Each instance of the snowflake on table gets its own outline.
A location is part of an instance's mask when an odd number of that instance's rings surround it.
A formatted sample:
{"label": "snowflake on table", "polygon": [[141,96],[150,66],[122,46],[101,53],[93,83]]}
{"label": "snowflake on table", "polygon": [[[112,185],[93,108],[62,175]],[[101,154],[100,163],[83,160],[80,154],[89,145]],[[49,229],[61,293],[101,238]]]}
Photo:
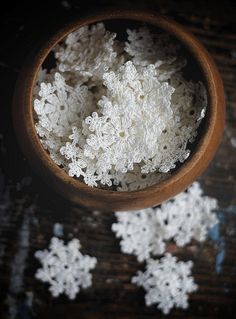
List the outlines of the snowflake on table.
{"label": "snowflake on table", "polygon": [[218,221],[216,214],[212,212],[218,208],[217,200],[208,196],[203,196],[203,190],[198,182],[194,182],[191,187],[189,187],[187,191],[179,194],[172,199],[162,204],[160,208],[156,208],[155,212],[159,225],[165,228],[167,238],[175,241],[177,245],[181,247],[189,243],[193,239],[201,242],[205,240],[209,229],[216,225]]}
{"label": "snowflake on table", "polygon": [[122,252],[130,254],[134,254],[140,262],[144,261],[144,260],[149,258],[151,254],[162,254],[165,248],[165,244],[162,238],[165,238],[165,229],[158,226],[158,222],[152,208],[142,210],[138,211],[126,212],[117,212],[116,215],[118,222],[112,225],[112,229],[116,234],[116,236],[122,238],[120,244]]}
{"label": "snowflake on table", "polygon": [[217,200],[203,195],[199,183],[195,182],[187,191],[180,194],[156,208],[150,208],[142,210],[129,212],[116,212],[117,222],[112,225],[112,229],[121,240],[120,244],[122,252],[136,255],[139,261],[143,261],[153,255],[161,255],[165,250],[165,241],[173,239],[178,246],[183,246],[188,243],[193,239],[198,241],[202,241],[206,239],[208,229],[214,226],[218,221],[214,211],[217,207]]}
{"label": "snowflake on table", "polygon": [[157,306],[164,314],[168,314],[173,307],[176,307],[186,309],[188,306],[188,294],[197,290],[197,286],[194,282],[193,277],[191,277],[191,269],[193,265],[192,261],[185,262],[181,261],[177,261],[177,258],[168,253],[159,260],[148,259],[145,272],[138,271],[137,276],[132,278],[132,282],[139,286],[143,287],[146,292],[145,299],[147,306],[157,304]]}
{"label": "snowflake on table", "polygon": [[95,257],[91,257],[87,255],[83,255],[80,251],[81,246],[78,239],[73,239],[66,246],[63,241],[53,236],[49,246],[49,250],[37,251],[34,256],[39,260],[42,265],[42,268],[38,269],[35,276],[42,281],[50,284],[50,291],[54,297],[58,297],[60,294],[65,293],[69,299],[74,299],[81,289],[79,287],[86,288],[92,285],[92,275],[88,272],[96,267],[97,260]]}

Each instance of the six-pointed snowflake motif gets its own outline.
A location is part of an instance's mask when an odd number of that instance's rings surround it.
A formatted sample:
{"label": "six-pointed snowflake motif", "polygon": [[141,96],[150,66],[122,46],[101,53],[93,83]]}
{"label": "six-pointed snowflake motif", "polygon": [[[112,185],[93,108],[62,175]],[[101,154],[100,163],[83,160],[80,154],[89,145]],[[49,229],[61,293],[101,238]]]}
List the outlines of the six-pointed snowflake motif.
{"label": "six-pointed snowflake motif", "polygon": [[116,234],[116,236],[121,238],[120,244],[122,252],[130,254],[134,254],[140,262],[141,262],[149,258],[151,254],[155,253],[157,254],[161,254],[164,252],[165,246],[163,239],[164,233],[163,234],[164,229],[159,227],[159,226],[152,208],[142,210],[138,211],[126,212],[117,212],[116,215],[118,222],[112,225],[112,229]]}
{"label": "six-pointed snowflake motif", "polygon": [[82,82],[86,82],[90,79],[94,83],[101,81],[103,73],[111,69],[113,69],[118,65],[123,62],[123,57],[119,55],[119,51],[121,51],[120,42],[115,41],[116,34],[107,31],[103,23],[98,23],[95,25],[82,27],[75,31],[69,34],[65,40],[64,45],[60,45],[55,48],[55,56],[58,61],[58,67],[60,72],[75,72]]}
{"label": "six-pointed snowflake motif", "polygon": [[42,265],[42,268],[38,269],[35,276],[41,281],[49,283],[50,287],[49,289],[53,296],[56,297],[63,293],[67,295],[69,299],[74,299],[79,292],[81,287],[84,288],[88,288],[92,283],[92,276],[89,271],[95,268],[97,261],[95,257],[91,257],[87,255],[83,255],[80,251],[81,246],[78,239],[72,239],[66,246],[63,241],[53,236],[49,246],[49,250],[37,251],[34,256],[39,260]]}
{"label": "six-pointed snowflake motif", "polygon": [[208,230],[217,224],[218,220],[214,212],[218,206],[217,200],[208,196],[203,196],[203,192],[199,183],[195,182],[190,186],[186,192],[182,192],[171,200],[164,203],[158,208],[155,211],[156,216],[161,227],[165,227],[167,239],[173,239],[177,245],[181,247],[189,243],[193,239],[201,242],[205,240],[207,236]]}
{"label": "six-pointed snowflake motif", "polygon": [[35,99],[34,104],[34,109],[38,117],[38,124],[50,132],[54,131],[53,132],[56,136],[61,137],[67,136],[71,130],[71,127],[79,123],[81,117],[84,113],[84,106],[85,100],[90,106],[92,102],[92,95],[86,86],[77,86],[75,89],[66,84],[64,77],[59,73],[55,73],[55,75],[53,83],[41,83],[41,88],[38,94],[40,99]]}
{"label": "six-pointed snowflake motif", "polygon": [[128,38],[124,49],[132,58],[133,63],[140,69],[144,68],[151,64],[156,68],[158,73],[158,77],[160,81],[168,81],[171,77],[174,74],[180,70],[186,65],[186,61],[181,58],[177,58],[179,46],[174,39],[164,34],[151,34],[149,29],[145,27],[135,30],[127,29]]}
{"label": "six-pointed snowflake motif", "polygon": [[144,272],[138,271],[137,275],[132,278],[132,283],[144,288],[146,292],[145,299],[147,306],[157,304],[157,306],[164,314],[168,314],[173,307],[176,307],[186,309],[188,306],[188,294],[196,291],[198,287],[194,282],[194,280],[191,276],[191,269],[193,265],[192,261],[185,262],[176,260],[178,259],[167,252],[160,260],[155,260],[151,259],[147,260],[146,269]]}

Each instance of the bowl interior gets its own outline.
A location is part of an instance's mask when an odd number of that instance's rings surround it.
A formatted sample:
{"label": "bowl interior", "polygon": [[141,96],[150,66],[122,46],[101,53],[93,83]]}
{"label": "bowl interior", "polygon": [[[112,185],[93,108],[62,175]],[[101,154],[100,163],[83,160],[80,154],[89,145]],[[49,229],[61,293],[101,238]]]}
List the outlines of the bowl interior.
{"label": "bowl interior", "polygon": [[[126,29],[136,29],[142,26],[146,26],[150,29],[153,34],[164,33],[168,33],[170,36],[172,41],[176,43],[180,46],[179,51],[179,55],[187,60],[187,64],[182,70],[185,79],[189,80],[193,80],[195,82],[199,81],[203,82],[206,87],[207,88],[208,84],[204,72],[202,72],[202,66],[192,53],[191,49],[178,38],[178,34],[172,34],[168,31],[160,27],[151,24],[144,21],[138,21],[126,19],[117,19],[99,20],[99,19],[94,23],[100,22],[104,22],[106,29],[117,34],[117,39],[121,41],[127,41],[127,36]],[[176,168],[171,171],[171,176],[166,178],[164,182],[159,182],[158,185],[167,181],[172,178],[175,173],[188,162],[190,161],[194,154],[194,153],[198,151],[198,147],[206,131],[208,125],[209,111],[209,107],[208,107],[205,118],[202,121],[198,129],[198,135],[196,139],[193,143],[189,143],[188,147],[191,151],[189,158],[183,163],[177,163]],[[55,67],[56,63],[52,49],[57,43],[51,46],[51,50],[43,60],[41,64],[43,67],[49,70],[54,67]],[[83,180],[73,178],[69,176],[66,177],[75,181],[75,183],[82,184],[86,187],[91,188],[82,181]],[[106,191],[114,191],[114,189],[110,188],[105,188]],[[48,153],[44,150],[48,157],[51,162],[52,160]],[[208,99],[208,105],[209,103],[209,93],[207,89]],[[155,185],[144,188],[147,189],[156,185]],[[62,174],[66,174],[62,169]],[[76,30],[75,26],[72,31]],[[66,36],[71,32],[68,32],[65,36]],[[56,166],[55,162],[52,164]],[[38,140],[39,144],[40,142],[39,138]],[[104,189],[98,189],[102,191]],[[135,190],[130,192],[136,192]]]}

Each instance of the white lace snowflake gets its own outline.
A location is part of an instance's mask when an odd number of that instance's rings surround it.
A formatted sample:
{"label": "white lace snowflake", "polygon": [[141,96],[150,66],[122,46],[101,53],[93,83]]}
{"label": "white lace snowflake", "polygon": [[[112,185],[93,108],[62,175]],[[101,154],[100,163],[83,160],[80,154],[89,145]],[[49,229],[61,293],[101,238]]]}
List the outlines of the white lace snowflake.
{"label": "white lace snowflake", "polygon": [[[59,137],[63,137],[68,135],[73,125],[78,124],[82,117],[86,116],[86,110],[84,107],[85,102],[91,108],[93,97],[91,93],[86,86],[82,86],[72,87],[66,84],[65,80],[60,73],[55,73],[54,79],[53,83],[41,83],[41,88],[38,94],[40,98],[34,100],[34,109],[38,117],[38,124],[49,132],[53,131],[54,134]],[[89,110],[87,110],[87,114],[89,114]]]}
{"label": "white lace snowflake", "polygon": [[84,288],[91,286],[92,282],[92,275],[88,272],[95,267],[97,260],[95,257],[91,257],[87,255],[83,255],[80,251],[81,246],[78,239],[72,239],[66,246],[63,241],[53,236],[49,246],[49,250],[37,251],[34,256],[39,260],[42,265],[42,268],[38,269],[35,275],[37,279],[50,284],[50,291],[54,297],[58,297],[60,294],[65,293],[69,299],[74,299],[79,292],[81,287]]}
{"label": "white lace snowflake", "polygon": [[[38,93],[38,97],[34,101],[34,109],[37,116],[36,130],[41,139],[43,145],[45,149],[49,150],[50,155],[57,164],[66,166],[65,162],[65,158],[61,156],[60,151],[61,146],[68,140],[68,137],[71,133],[71,127],[75,125],[81,126],[82,118],[90,113],[93,102],[93,96],[86,86],[82,85],[78,85],[74,87],[67,85],[63,76],[57,72],[53,77],[53,83],[42,82]],[[84,107],[85,103],[87,107]]]}
{"label": "white lace snowflake", "polygon": [[193,265],[192,261],[185,262],[181,261],[177,261],[177,258],[168,253],[159,260],[155,260],[151,259],[147,260],[146,270],[144,272],[138,271],[137,275],[132,278],[132,282],[139,286],[143,287],[146,292],[145,299],[147,306],[157,304],[157,308],[163,311],[164,314],[168,314],[173,307],[186,309],[188,306],[188,294],[197,290],[198,286],[194,283],[194,279],[191,276],[191,269]]}
{"label": "white lace snowflake", "polygon": [[208,230],[217,224],[218,220],[214,212],[218,207],[217,200],[208,196],[203,196],[203,192],[199,183],[195,181],[188,189],[186,192],[182,192],[171,200],[165,202],[159,207],[155,209],[155,214],[158,220],[159,224],[166,228],[166,239],[173,239],[177,245],[181,247],[189,243],[193,239],[201,242],[205,240],[207,236]]}
{"label": "white lace snowflake", "polygon": [[116,232],[116,237],[121,238],[120,244],[122,252],[135,255],[140,263],[141,262],[147,259],[152,255],[158,255],[162,254],[165,250],[165,246],[166,232],[165,227],[161,227],[156,217],[155,212],[152,208],[142,210],[126,212],[116,212],[115,214],[118,222],[112,225],[112,231]]}
{"label": "white lace snowflake", "polygon": [[33,94],[34,98],[35,99],[39,98],[39,92],[41,88],[41,83],[52,83],[54,79],[55,74],[57,70],[58,69],[50,69],[49,73],[48,70],[41,67],[37,75],[36,82],[34,88]]}
{"label": "white lace snowflake", "polygon": [[165,34],[159,33],[153,35],[147,27],[142,27],[137,30],[127,30],[128,37],[125,46],[124,50],[131,56],[134,64],[137,68],[144,68],[151,64],[153,64],[157,71],[159,81],[166,81],[170,79],[172,75],[181,70],[185,65],[186,61],[179,57],[178,51],[179,47],[173,38]]}
{"label": "white lace snowflake", "polygon": [[97,81],[101,81],[104,73],[122,63],[123,57],[119,54],[121,43],[115,40],[116,34],[106,30],[103,23],[98,23],[90,26],[84,26],[69,34],[62,43],[55,48],[55,56],[58,62],[58,69],[62,72],[72,72],[72,74],[76,74],[82,82],[87,82],[90,78],[96,87]]}
{"label": "white lace snowflake", "polygon": [[138,211],[126,212],[118,212],[115,214],[117,218],[118,223],[114,223],[112,226],[112,230],[115,232],[117,237],[121,239],[120,244],[122,252],[130,254],[134,254],[140,262],[144,261],[144,260],[149,258],[151,254],[162,254],[165,249],[165,245],[163,239],[165,236],[165,230],[159,226],[158,222],[152,208],[142,210]]}
{"label": "white lace snowflake", "polygon": [[200,241],[206,240],[207,231],[218,222],[216,215],[213,211],[217,208],[217,200],[203,195],[199,183],[195,182],[187,191],[180,194],[156,208],[150,208],[138,211],[116,212],[117,222],[112,225],[112,229],[121,240],[120,244],[122,252],[135,255],[140,262],[150,258],[151,255],[161,255],[165,250],[165,242],[168,240],[174,240],[179,247],[189,243],[193,239]]}
{"label": "white lace snowflake", "polygon": [[52,159],[72,177],[79,178],[90,186],[101,187],[114,187],[118,190],[129,191],[140,189],[153,185],[169,177],[168,172],[175,168],[178,162],[183,163],[190,155],[189,144],[194,142],[198,128],[205,113],[207,102],[206,91],[202,83],[194,83],[183,78],[181,70],[184,66],[184,60],[178,57],[178,47],[171,38],[163,34],[151,34],[147,27],[136,30],[127,30],[128,36],[126,43],[116,40],[116,34],[107,31],[102,23],[89,26],[84,26],[68,35],[54,50],[57,66],[49,72],[41,70],[37,79],[34,92],[35,127],[43,146],[49,153]]}

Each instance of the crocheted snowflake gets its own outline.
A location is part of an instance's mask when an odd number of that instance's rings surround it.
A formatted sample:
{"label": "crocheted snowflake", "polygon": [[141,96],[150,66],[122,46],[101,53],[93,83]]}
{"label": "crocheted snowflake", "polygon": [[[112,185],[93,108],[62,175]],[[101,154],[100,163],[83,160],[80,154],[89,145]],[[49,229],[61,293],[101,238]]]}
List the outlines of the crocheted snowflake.
{"label": "crocheted snowflake", "polygon": [[[38,120],[35,126],[38,134],[41,138],[42,143],[45,149],[49,150],[51,156],[58,165],[65,165],[65,159],[61,156],[60,151],[61,146],[68,140],[68,137],[71,133],[71,127],[75,125],[81,126],[82,118],[89,114],[91,110],[91,106],[93,102],[93,96],[86,86],[82,85],[78,85],[74,87],[67,85],[64,78],[60,73],[56,72],[53,77],[52,83],[46,83],[42,82],[38,93],[38,97],[34,101],[34,109],[37,116]],[[87,108],[84,108],[85,101],[87,104]]]}
{"label": "crocheted snowflake", "polygon": [[132,282],[141,287],[143,287],[146,292],[145,299],[146,305],[150,305],[157,304],[157,308],[163,311],[164,314],[168,314],[173,307],[176,307],[186,309],[188,306],[188,294],[197,290],[197,286],[194,282],[194,280],[191,276],[191,269],[193,265],[192,261],[185,262],[181,261],[177,261],[177,258],[168,253],[159,260],[155,260],[151,259],[147,260],[146,269],[144,272],[138,271],[136,276],[132,278]]}
{"label": "crocheted snowflake", "polygon": [[101,81],[103,74],[109,70],[112,69],[123,61],[123,57],[120,57],[121,43],[115,40],[116,34],[106,30],[103,23],[98,23],[90,26],[84,26],[69,34],[62,43],[55,48],[55,58],[57,59],[59,72],[71,72],[69,78],[74,77],[75,73],[81,81],[84,82],[91,80],[96,87],[97,82]]}
{"label": "crocheted snowflake", "polygon": [[81,289],[79,287],[86,288],[92,285],[92,275],[88,272],[92,269],[94,269],[97,262],[96,258],[84,255],[80,252],[81,245],[78,239],[73,239],[66,246],[63,241],[53,236],[49,246],[49,250],[37,251],[34,256],[39,260],[42,265],[42,268],[38,269],[36,273],[36,278],[44,282],[48,282],[50,285],[49,289],[53,296],[56,297],[63,293],[67,295],[69,299],[74,299]]}
{"label": "crocheted snowflake", "polygon": [[173,238],[177,245],[181,247],[189,243],[193,239],[201,242],[205,240],[207,236],[208,230],[217,224],[218,220],[214,212],[218,207],[217,200],[208,196],[203,196],[203,191],[199,183],[195,182],[186,192],[182,192],[173,199],[162,204],[160,208],[155,208],[155,214],[158,220],[159,224],[166,228],[166,239]]}
{"label": "crocheted snowflake", "polygon": [[120,244],[122,252],[135,255],[140,262],[151,257],[151,255],[161,255],[165,250],[165,241],[173,239],[178,246],[183,246],[188,243],[193,239],[198,241],[202,241],[206,239],[208,229],[214,226],[218,221],[214,211],[217,207],[217,200],[203,195],[199,183],[195,182],[187,191],[180,194],[171,200],[167,201],[157,208],[150,208],[142,210],[129,212],[116,212],[117,222],[112,225],[112,229],[118,238],[121,238]]}
{"label": "crocheted snowflake", "polygon": [[183,58],[179,57],[178,50],[179,46],[174,40],[174,39],[167,35],[162,33],[152,34],[147,27],[142,27],[137,30],[133,30],[127,29],[127,33],[128,35],[124,50],[132,57],[132,60],[136,67],[141,68],[146,67],[151,64],[153,64],[157,70],[158,76],[159,81],[166,81],[171,78],[172,74],[173,74],[180,70],[185,66],[186,62]]}
{"label": "crocheted snowflake", "polygon": [[198,128],[205,113],[207,102],[206,91],[202,83],[194,83],[183,78],[181,70],[186,63],[178,55],[178,46],[165,34],[151,34],[147,27],[136,30],[127,30],[128,36],[126,43],[116,40],[116,34],[107,31],[102,23],[89,26],[84,26],[68,35],[54,50],[57,66],[49,72],[41,69],[36,82],[34,93],[35,126],[43,146],[49,153],[52,159],[66,171],[70,176],[79,178],[90,186],[103,187],[115,186],[117,190],[130,191],[153,185],[167,178],[178,162],[183,163],[190,155],[189,144],[195,141]]}
{"label": "crocheted snowflake", "polygon": [[118,212],[115,214],[117,218],[118,222],[112,225],[112,229],[116,234],[117,237],[121,238],[120,244],[122,252],[130,254],[134,254],[140,262],[145,260],[149,258],[152,253],[160,254],[164,253],[165,245],[162,237],[165,236],[165,232],[159,225],[155,215],[152,208],[142,210],[138,211],[126,212]]}

